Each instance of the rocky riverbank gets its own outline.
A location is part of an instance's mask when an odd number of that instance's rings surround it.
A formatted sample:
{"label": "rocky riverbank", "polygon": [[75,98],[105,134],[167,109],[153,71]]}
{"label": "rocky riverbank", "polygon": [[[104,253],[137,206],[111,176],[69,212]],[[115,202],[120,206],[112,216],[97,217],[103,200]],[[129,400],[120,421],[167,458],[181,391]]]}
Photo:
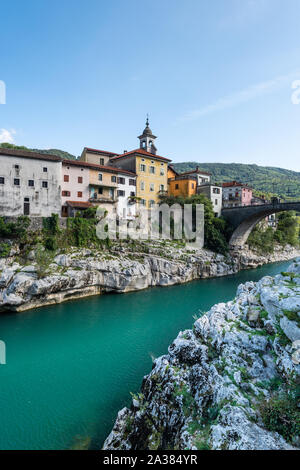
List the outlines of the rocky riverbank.
{"label": "rocky riverbank", "polygon": [[166,242],[144,243],[135,243],[134,246],[115,243],[109,250],[81,249],[70,250],[66,253],[53,254],[52,259],[43,257],[43,253],[37,254],[33,251],[27,255],[26,260],[22,259],[17,249],[12,251],[13,255],[0,259],[0,312],[11,311],[19,312],[37,307],[54,304],[73,299],[110,292],[122,293],[139,290],[154,286],[168,286],[186,282],[197,279],[230,275],[235,273],[242,269],[252,268],[267,263],[295,258],[298,252],[288,245],[284,250],[278,248],[273,255],[261,256],[246,250],[225,257],[207,250],[191,250],[178,243]]}
{"label": "rocky riverbank", "polygon": [[282,273],[274,277],[265,277],[256,283],[248,282],[238,287],[236,298],[230,302],[216,305],[207,313],[196,321],[192,329],[181,332],[169,348],[168,354],[155,360],[150,374],[144,378],[140,393],[133,397],[131,408],[120,410],[114,428],[104,444],[104,450],[168,450],[182,449],[203,450],[211,449],[238,450],[264,450],[295,449],[300,447],[300,414],[299,391],[300,357],[300,258],[290,266],[287,273]]}

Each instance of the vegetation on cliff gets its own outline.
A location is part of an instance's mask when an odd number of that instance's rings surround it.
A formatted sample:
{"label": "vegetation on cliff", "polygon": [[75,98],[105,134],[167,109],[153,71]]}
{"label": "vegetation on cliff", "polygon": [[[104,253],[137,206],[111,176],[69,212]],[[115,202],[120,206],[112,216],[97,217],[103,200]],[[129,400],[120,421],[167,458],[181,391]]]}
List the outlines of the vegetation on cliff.
{"label": "vegetation on cliff", "polygon": [[265,223],[258,224],[253,230],[248,238],[247,243],[250,249],[254,249],[261,253],[272,253],[274,250],[275,244],[280,244],[282,247],[288,244],[295,247],[299,247],[300,224],[299,217],[297,217],[293,211],[280,213],[278,216],[276,228],[266,227]]}

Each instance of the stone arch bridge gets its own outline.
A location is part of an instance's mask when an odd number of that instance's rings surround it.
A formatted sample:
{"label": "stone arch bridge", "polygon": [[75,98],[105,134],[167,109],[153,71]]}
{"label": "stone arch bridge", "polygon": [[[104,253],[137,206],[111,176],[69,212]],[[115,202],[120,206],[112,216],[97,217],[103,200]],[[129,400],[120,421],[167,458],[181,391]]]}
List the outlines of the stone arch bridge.
{"label": "stone arch bridge", "polygon": [[222,211],[222,215],[232,226],[234,230],[230,240],[230,247],[234,249],[235,248],[242,247],[246,242],[253,228],[262,220],[266,217],[272,214],[285,211],[295,211],[300,212],[300,202],[286,202],[278,203],[238,207],[228,208],[224,208]]}

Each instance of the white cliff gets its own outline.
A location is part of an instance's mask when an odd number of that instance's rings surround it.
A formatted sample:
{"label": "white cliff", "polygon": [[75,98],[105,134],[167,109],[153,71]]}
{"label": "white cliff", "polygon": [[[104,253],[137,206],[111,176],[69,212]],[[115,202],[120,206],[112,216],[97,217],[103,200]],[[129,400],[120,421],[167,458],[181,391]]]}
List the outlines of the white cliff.
{"label": "white cliff", "polygon": [[286,272],[273,277],[265,277],[256,283],[250,282],[239,286],[236,298],[231,302],[218,304],[195,322],[192,329],[181,332],[169,348],[168,354],[155,360],[150,374],[144,378],[140,393],[133,398],[131,408],[121,410],[111,433],[106,440],[103,448],[107,450],[184,449],[267,450],[294,449],[300,447],[299,377],[300,373],[300,257]]}
{"label": "white cliff", "polygon": [[137,244],[133,247],[115,244],[110,250],[82,249],[74,249],[66,253],[61,253],[49,260],[42,269],[34,253],[30,253],[26,261],[21,261],[18,257],[18,251],[13,256],[0,259],[0,311],[22,311],[46,305],[54,304],[73,299],[110,292],[122,293],[139,290],[154,286],[168,286],[203,278],[224,276],[236,273],[241,269],[258,266],[269,262],[290,259],[296,256],[296,251],[291,247],[267,257],[259,256],[247,251],[233,256],[225,256],[206,250],[191,250],[179,244],[164,242],[154,242],[150,244]]}

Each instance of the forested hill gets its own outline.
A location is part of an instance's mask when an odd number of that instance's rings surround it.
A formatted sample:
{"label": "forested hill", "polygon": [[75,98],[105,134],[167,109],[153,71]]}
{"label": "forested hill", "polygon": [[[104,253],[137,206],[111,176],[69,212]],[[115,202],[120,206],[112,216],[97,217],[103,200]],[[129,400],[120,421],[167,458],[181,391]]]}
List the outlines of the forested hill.
{"label": "forested hill", "polygon": [[199,165],[199,168],[212,174],[212,181],[218,183],[235,180],[246,183],[254,188],[257,193],[265,193],[268,195],[275,194],[285,199],[296,199],[300,200],[300,172],[296,172],[280,168],[272,167],[264,167],[252,164],[247,164],[231,163],[233,164],[213,163],[181,162],[183,163],[174,163],[174,168],[180,173],[194,169]]}
{"label": "forested hill", "polygon": [[0,143],[0,148],[9,148],[13,149],[26,150],[36,152],[42,154],[49,154],[56,155],[64,159],[75,160],[76,158],[75,156],[65,151],[57,149],[36,149],[28,148],[24,146],[18,146],[13,144],[7,143],[2,143],[1,145]]}

